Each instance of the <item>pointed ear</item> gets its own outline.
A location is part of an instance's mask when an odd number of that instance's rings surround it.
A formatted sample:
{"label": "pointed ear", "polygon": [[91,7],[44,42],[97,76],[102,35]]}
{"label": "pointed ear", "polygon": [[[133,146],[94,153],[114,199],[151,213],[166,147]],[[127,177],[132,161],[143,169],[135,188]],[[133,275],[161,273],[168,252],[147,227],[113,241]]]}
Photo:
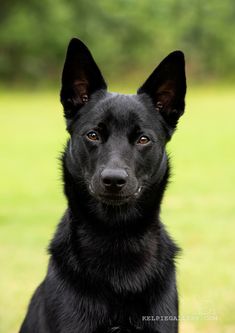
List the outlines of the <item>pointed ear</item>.
{"label": "pointed ear", "polygon": [[61,98],[61,102],[64,108],[64,113],[66,118],[72,118],[77,111],[85,104],[89,102],[91,94],[99,90],[108,88],[105,81],[88,48],[77,38],[73,38],[70,42],[68,46],[65,62],[62,75],[62,87],[60,96]]}
{"label": "pointed ear", "polygon": [[185,98],[186,88],[185,67],[184,54],[180,51],[175,51],[168,55],[159,65],[154,71],[143,85],[138,91],[138,94],[147,94],[151,98],[153,102],[157,112],[160,112],[168,124],[174,128],[175,127],[180,116],[183,114],[185,105],[184,98]]}

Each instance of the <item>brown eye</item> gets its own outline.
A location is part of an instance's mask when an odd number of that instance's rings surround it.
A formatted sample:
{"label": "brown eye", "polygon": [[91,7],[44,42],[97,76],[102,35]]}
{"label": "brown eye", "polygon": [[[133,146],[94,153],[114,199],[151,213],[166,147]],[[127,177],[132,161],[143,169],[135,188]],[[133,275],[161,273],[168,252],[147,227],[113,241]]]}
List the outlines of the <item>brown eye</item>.
{"label": "brown eye", "polygon": [[142,144],[143,145],[147,144],[150,140],[147,136],[142,136],[138,139],[137,144]]}
{"label": "brown eye", "polygon": [[99,140],[99,136],[95,131],[91,131],[87,133],[87,138],[92,141],[98,141]]}

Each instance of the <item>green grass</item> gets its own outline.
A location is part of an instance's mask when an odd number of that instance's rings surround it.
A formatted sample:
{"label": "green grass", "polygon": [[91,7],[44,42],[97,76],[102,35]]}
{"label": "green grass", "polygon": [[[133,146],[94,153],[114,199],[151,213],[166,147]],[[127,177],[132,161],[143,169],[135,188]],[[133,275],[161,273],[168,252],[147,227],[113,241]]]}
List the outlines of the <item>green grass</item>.
{"label": "green grass", "polygon": [[[183,117],[168,149],[172,157],[173,170],[172,181],[166,194],[162,210],[162,217],[169,231],[184,250],[178,260],[178,281],[180,293],[180,314],[186,317],[181,323],[181,332],[190,333],[198,332],[229,333],[235,331],[234,316],[235,300],[234,296],[235,284],[234,258],[235,248],[234,236],[235,228],[234,218],[235,176],[235,159],[234,150],[235,134],[234,89],[192,89],[188,93],[186,113]],[[1,179],[0,194],[1,209],[0,216],[0,333],[16,333],[26,311],[27,304],[33,291],[45,274],[48,259],[46,248],[57,223],[65,208],[66,203],[62,193],[58,158],[66,138],[65,128],[58,96],[54,93],[1,93],[0,100],[0,152],[0,175]],[[218,320],[207,320],[210,314],[216,316]]]}

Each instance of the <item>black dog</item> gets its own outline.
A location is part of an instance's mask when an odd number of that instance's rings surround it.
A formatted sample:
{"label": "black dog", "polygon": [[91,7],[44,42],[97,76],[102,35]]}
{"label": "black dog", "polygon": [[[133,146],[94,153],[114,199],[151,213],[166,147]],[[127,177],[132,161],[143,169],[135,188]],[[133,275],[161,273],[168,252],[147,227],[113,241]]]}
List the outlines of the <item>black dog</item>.
{"label": "black dog", "polygon": [[128,332],[150,332],[169,333],[178,332],[177,316],[178,306],[174,259],[178,249],[165,230],[159,218],[161,201],[166,188],[169,175],[169,164],[165,149],[166,144],[170,139],[180,117],[183,113],[186,85],[183,54],[179,51],[174,52],[164,59],[138,91],[136,95],[125,95],[107,92],[105,82],[87,47],[77,39],[72,39],[69,45],[62,77],[61,99],[70,137],[62,159],[63,167],[64,190],[68,201],[68,208],[61,221],[49,249],[51,256],[46,277],[33,296],[28,312],[20,331],[22,333],[82,333]]}

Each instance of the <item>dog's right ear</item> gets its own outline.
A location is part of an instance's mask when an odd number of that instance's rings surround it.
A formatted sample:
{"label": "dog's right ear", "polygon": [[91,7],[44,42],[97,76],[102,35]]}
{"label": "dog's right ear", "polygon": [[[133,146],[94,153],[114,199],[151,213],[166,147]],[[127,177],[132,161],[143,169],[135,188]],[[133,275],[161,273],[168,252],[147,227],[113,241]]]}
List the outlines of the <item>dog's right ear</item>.
{"label": "dog's right ear", "polygon": [[82,106],[89,102],[90,96],[95,92],[102,89],[107,89],[107,86],[103,77],[88,48],[77,38],[73,38],[70,42],[68,46],[65,62],[62,75],[62,86],[60,95],[62,104],[64,108],[64,114],[67,119],[72,118]]}

